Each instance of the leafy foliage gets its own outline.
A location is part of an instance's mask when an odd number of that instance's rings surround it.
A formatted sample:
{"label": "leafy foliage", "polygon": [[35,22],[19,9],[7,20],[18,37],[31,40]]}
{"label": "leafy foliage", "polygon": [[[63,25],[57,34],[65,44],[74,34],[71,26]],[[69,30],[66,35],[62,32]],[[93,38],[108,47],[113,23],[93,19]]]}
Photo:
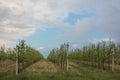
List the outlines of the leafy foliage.
{"label": "leafy foliage", "polygon": [[114,56],[115,60],[114,59],[115,65],[119,65],[120,63],[120,59],[117,57],[120,56],[120,48],[118,44],[118,46],[116,45],[115,44],[113,41],[108,41],[110,42],[101,41],[103,42],[99,42],[96,44],[91,44],[87,46],[85,46],[81,49],[76,49],[70,52],[69,56],[71,60],[75,60],[80,61],[85,64],[90,65],[97,68],[105,70],[105,69],[110,70],[111,70],[112,60],[112,56]]}
{"label": "leafy foliage", "polygon": [[[110,40],[109,42],[103,41],[97,43],[93,43],[86,46],[83,46],[83,48],[79,48],[78,50],[78,48],[70,51],[69,54],[69,60],[74,61],[78,61],[88,65],[90,65],[96,68],[104,70],[111,70],[112,66],[113,58],[114,56],[114,61],[115,65],[120,65],[120,45],[116,45],[113,41]],[[68,47],[67,49],[67,44],[63,44],[59,47],[61,48],[54,49],[51,51],[48,57],[48,61],[49,60],[55,63],[56,63],[60,66],[62,70],[65,70],[66,68],[67,51]]]}
{"label": "leafy foliage", "polygon": [[31,64],[35,63],[35,62],[40,60],[43,59],[43,56],[40,52],[33,48],[27,45],[24,40],[19,41],[19,44],[17,45],[16,46],[13,50],[9,48],[10,49],[5,49],[5,47],[1,47],[0,50],[0,60],[7,60],[5,59],[10,60],[16,61],[16,54],[18,54],[18,59],[19,67],[19,71],[20,71]]}
{"label": "leafy foliage", "polygon": [[54,63],[58,64],[60,66],[61,70],[66,70],[67,64],[66,60],[67,62],[67,54],[68,48],[68,44],[65,44],[65,43],[61,45],[60,48],[54,49],[51,50],[49,55],[48,56],[48,60],[52,61]]}

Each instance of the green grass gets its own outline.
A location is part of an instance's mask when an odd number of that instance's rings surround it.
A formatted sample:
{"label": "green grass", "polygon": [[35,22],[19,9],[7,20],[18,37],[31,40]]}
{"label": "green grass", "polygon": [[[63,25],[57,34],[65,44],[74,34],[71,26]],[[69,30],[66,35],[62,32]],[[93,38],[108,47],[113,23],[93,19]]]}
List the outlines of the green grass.
{"label": "green grass", "polygon": [[81,75],[81,80],[120,80],[120,73],[117,73],[113,72],[115,73],[111,72],[107,72],[96,69],[93,68],[89,66],[85,65],[78,64],[80,65],[76,66],[72,65],[72,67],[78,71]]}
{"label": "green grass", "polygon": [[49,72],[45,71],[47,72],[43,71],[41,73],[38,67],[38,71],[34,72],[24,72],[20,73],[17,77],[14,73],[6,72],[1,72],[0,75],[0,80],[120,80],[120,73],[105,72],[104,70],[104,72],[100,70],[95,69],[89,66],[80,64],[76,64],[78,65],[70,65],[70,67],[69,72]]}
{"label": "green grass", "polygon": [[17,76],[13,74],[8,74],[6,73],[2,74],[1,78],[0,76],[0,80],[78,80],[78,76],[77,78],[76,75],[71,74],[67,73],[63,73],[57,72],[58,73],[50,72],[41,72],[39,73],[24,73],[20,74]]}

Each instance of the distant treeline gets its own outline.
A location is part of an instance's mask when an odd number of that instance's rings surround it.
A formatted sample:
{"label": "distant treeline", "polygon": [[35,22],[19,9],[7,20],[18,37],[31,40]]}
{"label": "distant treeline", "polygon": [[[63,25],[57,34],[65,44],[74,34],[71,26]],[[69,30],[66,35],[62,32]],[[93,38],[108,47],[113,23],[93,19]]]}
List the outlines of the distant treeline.
{"label": "distant treeline", "polygon": [[41,60],[39,59],[43,59],[43,56],[40,52],[33,48],[29,46],[25,43],[25,40],[23,40],[19,41],[19,42],[14,49],[8,48],[10,49],[5,49],[5,47],[4,46],[0,47],[0,61],[1,63],[0,64],[2,65],[2,61],[7,60],[17,61],[16,60],[16,54],[18,54],[18,58],[19,70],[20,71],[31,64],[36,63],[34,62]]}
{"label": "distant treeline", "polygon": [[[115,44],[115,42],[114,42],[110,40],[111,41],[103,41],[96,43],[92,43],[88,45],[84,46],[81,48],[74,49],[69,51],[68,56],[69,54],[69,60],[72,61],[80,62],[85,64],[90,65],[96,68],[104,70],[110,70],[118,65],[120,65],[120,44]],[[51,51],[48,57],[49,60],[60,65],[62,69],[66,64],[67,54],[67,48],[66,44],[63,44],[59,47],[61,48],[57,48],[52,50]]]}
{"label": "distant treeline", "polygon": [[54,63],[58,64],[60,66],[61,70],[66,71],[67,67],[67,54],[69,45],[64,43],[64,44],[61,45],[60,48],[53,49],[51,50],[49,55],[48,55],[47,59],[53,62]]}

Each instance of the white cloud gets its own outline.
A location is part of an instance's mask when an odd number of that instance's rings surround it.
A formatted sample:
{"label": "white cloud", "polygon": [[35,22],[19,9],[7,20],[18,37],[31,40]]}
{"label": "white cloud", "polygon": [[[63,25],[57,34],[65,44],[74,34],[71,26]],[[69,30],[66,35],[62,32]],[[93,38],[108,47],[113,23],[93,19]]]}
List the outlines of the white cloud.
{"label": "white cloud", "polygon": [[[57,4],[60,2],[56,1],[52,0],[53,1],[44,0],[46,1],[41,0],[37,0],[36,4],[34,1],[30,0],[0,0],[0,5],[1,3],[0,10],[0,17],[1,17],[0,21],[1,25],[0,23],[1,33],[4,33],[0,35],[3,36],[8,35],[8,38],[14,38],[10,36],[12,36],[20,38],[26,36],[33,34],[37,28],[43,29],[53,27],[53,26],[57,27],[58,25],[60,26],[65,24],[61,21],[63,20],[66,13],[64,12],[63,8],[57,6]],[[54,3],[55,1],[56,5]],[[33,26],[28,26],[31,25]],[[16,34],[18,35],[13,35]]]}
{"label": "white cloud", "polygon": [[45,47],[40,47],[36,49],[39,51],[44,51],[45,49]]}
{"label": "white cloud", "polygon": [[[34,33],[36,29],[43,29],[57,27],[61,28],[65,30],[65,34],[61,33],[62,34],[63,34],[65,38],[77,40],[75,39],[84,39],[85,35],[89,34],[89,31],[93,29],[94,29],[95,26],[100,28],[109,33],[111,36],[112,37],[120,40],[119,38],[120,34],[119,35],[120,16],[119,18],[120,10],[120,4],[119,6],[120,1],[118,0],[75,0],[69,1],[71,0],[0,0],[0,38],[5,40],[14,39],[25,38],[23,37],[29,36]],[[76,25],[71,25],[67,23],[64,22],[64,18],[66,18],[70,12],[79,14],[85,11],[92,12],[95,14],[95,18],[92,17],[79,20],[74,24]]]}
{"label": "white cloud", "polygon": [[10,48],[11,46],[15,46],[16,43],[11,41],[4,40],[0,39],[0,47],[3,46],[5,46],[5,48]]}
{"label": "white cloud", "polygon": [[79,45],[77,44],[72,44],[71,47],[74,48],[79,48]]}
{"label": "white cloud", "polygon": [[87,36],[89,33],[94,27],[92,20],[93,19],[88,18],[84,18],[86,19],[80,20],[80,19],[76,21],[78,22],[74,23],[76,24],[72,26],[68,26],[70,27],[66,29],[66,34],[63,34],[63,37],[68,39],[77,40],[77,39],[81,40],[82,38],[82,41],[86,34]]}
{"label": "white cloud", "polygon": [[110,33],[110,37],[117,38],[115,39],[120,40],[119,36],[120,36],[119,32],[120,28],[119,26],[120,24],[120,15],[119,17],[120,11],[120,4],[119,6],[120,0],[109,0],[111,1],[105,0],[104,1],[102,0],[100,2],[101,6],[100,4],[98,8],[96,8],[96,10],[97,22],[96,20],[97,25],[96,26],[101,28],[102,29],[106,32],[108,32],[109,35]]}
{"label": "white cloud", "polygon": [[102,38],[100,39],[94,39],[93,38],[92,43],[97,43],[103,41],[109,42],[110,41],[116,42],[116,39],[112,38]]}
{"label": "white cloud", "polygon": [[[5,39],[19,39],[30,35],[34,33],[36,29],[32,26],[28,25],[19,24],[19,26],[15,24],[10,24],[12,23],[7,24],[4,22],[5,23],[1,23],[2,27],[0,27],[0,31],[1,35],[0,33],[0,38]],[[20,28],[22,27],[25,26],[24,28]],[[17,28],[17,26],[18,26],[18,27]],[[21,27],[20,27],[20,26],[21,26]]]}
{"label": "white cloud", "polygon": [[[103,31],[109,35],[108,37],[114,38],[117,42],[118,41],[120,40],[119,36],[120,36],[119,32],[120,28],[119,26],[120,24],[120,15],[119,17],[120,11],[120,4],[119,6],[120,1],[118,0],[99,0],[101,1],[92,0],[90,3],[88,0],[82,1],[80,0],[81,3],[78,2],[80,1],[74,0],[76,1],[69,3],[71,4],[67,4],[73,7],[72,9],[73,13],[75,10],[75,13],[80,14],[82,10],[84,11],[88,11],[89,13],[89,11],[94,13],[94,16],[92,17],[88,17],[88,19],[84,18],[86,19],[78,20],[75,25],[70,28],[68,28],[66,35],[62,34],[67,38],[77,40],[81,40],[82,38],[82,40],[86,39],[86,37],[90,32],[92,30],[95,28],[99,29]],[[78,4],[82,4],[82,6],[80,5],[76,5]],[[74,8],[76,9],[73,9]]]}

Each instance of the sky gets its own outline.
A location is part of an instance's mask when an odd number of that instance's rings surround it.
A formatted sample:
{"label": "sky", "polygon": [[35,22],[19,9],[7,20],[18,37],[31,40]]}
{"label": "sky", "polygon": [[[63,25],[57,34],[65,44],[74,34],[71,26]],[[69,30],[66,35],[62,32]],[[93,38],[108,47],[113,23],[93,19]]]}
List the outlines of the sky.
{"label": "sky", "polygon": [[44,56],[48,55],[50,50],[54,48],[59,47],[62,43],[67,42],[69,42],[71,48],[78,48],[82,45],[84,45],[87,43],[94,42],[92,43],[97,42],[102,40],[106,40],[107,42],[111,37],[114,41],[119,42],[120,40],[120,32],[119,34],[120,26],[120,0],[0,0],[0,46],[5,45],[6,48],[13,47],[20,41],[18,40],[26,40],[26,43],[31,46],[40,51]]}

